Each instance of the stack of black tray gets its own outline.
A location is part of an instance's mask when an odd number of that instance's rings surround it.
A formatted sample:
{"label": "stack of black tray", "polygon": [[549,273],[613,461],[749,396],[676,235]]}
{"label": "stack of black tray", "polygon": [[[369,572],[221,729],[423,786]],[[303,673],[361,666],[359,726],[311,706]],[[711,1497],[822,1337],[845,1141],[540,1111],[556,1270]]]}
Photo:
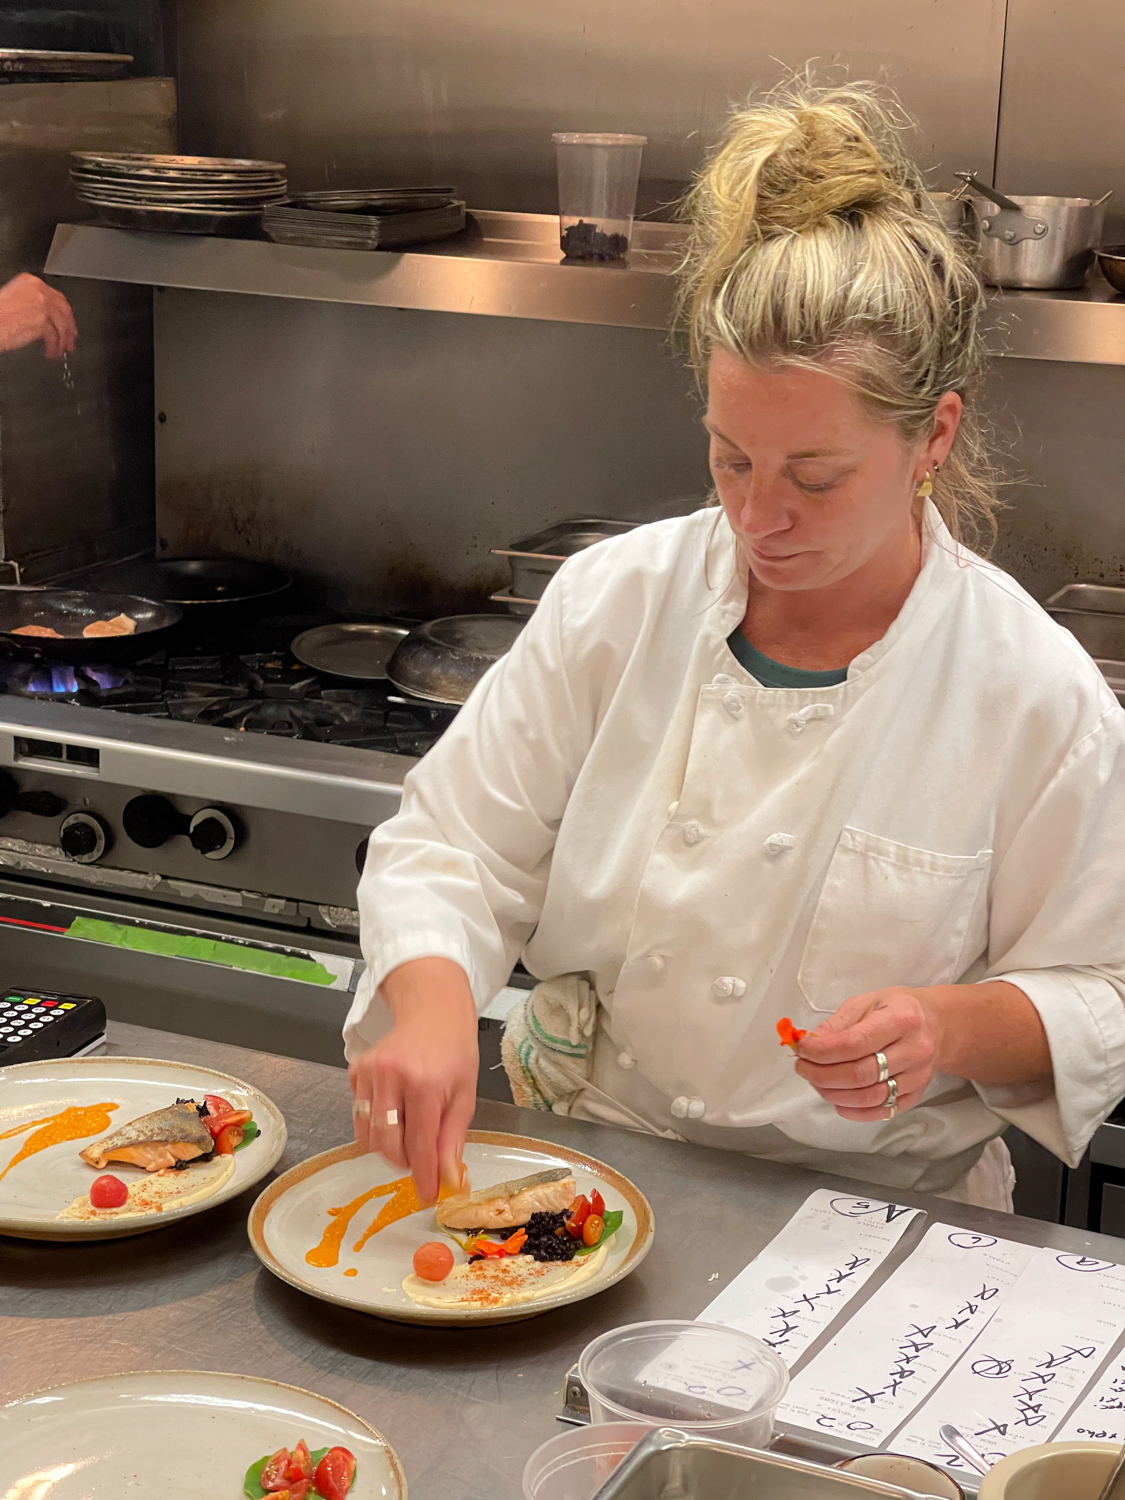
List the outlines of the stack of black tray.
{"label": "stack of black tray", "polygon": [[293,195],[284,203],[269,206],[262,215],[262,229],[275,243],[307,247],[369,250],[394,249],[452,236],[465,226],[465,203],[454,196],[454,188],[427,188],[337,190]]}

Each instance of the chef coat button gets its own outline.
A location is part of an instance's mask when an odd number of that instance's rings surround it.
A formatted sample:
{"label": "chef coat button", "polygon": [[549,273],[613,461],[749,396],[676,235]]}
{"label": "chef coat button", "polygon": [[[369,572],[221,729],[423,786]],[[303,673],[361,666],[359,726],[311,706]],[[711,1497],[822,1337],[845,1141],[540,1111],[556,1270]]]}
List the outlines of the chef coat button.
{"label": "chef coat button", "polygon": [[700,841],[703,836],[703,832],[699,824],[695,822],[688,822],[683,829],[683,837],[686,844],[690,845],[694,845]]}
{"label": "chef coat button", "polygon": [[618,1054],[617,1060],[618,1066],[625,1070],[629,1070],[636,1066],[636,1059],[634,1055],[627,1051],[623,1051]]}
{"label": "chef coat button", "polygon": [[659,973],[664,970],[666,961],[664,955],[658,953],[654,953],[649,955],[647,960],[649,968],[655,973]]}
{"label": "chef coat button", "polygon": [[738,680],[726,673],[717,673],[712,680],[713,686],[735,686]]}
{"label": "chef coat button", "polygon": [[819,720],[827,720],[833,718],[836,711],[831,704],[823,703],[814,703],[792,713],[788,717],[788,724],[794,734],[802,733],[811,722]]}
{"label": "chef coat button", "polygon": [[744,980],[736,976],[719,976],[713,981],[712,991],[716,998],[739,998],[745,995],[747,987]]}
{"label": "chef coat button", "polygon": [[736,693],[732,692],[725,695],[722,701],[725,708],[733,717],[737,717],[742,714],[744,707],[741,697]]}
{"label": "chef coat button", "polygon": [[796,846],[796,840],[794,836],[786,833],[775,833],[767,838],[763,845],[764,852],[770,856],[776,856]]}
{"label": "chef coat button", "polygon": [[692,1101],[685,1096],[678,1096],[671,1101],[670,1108],[670,1112],[675,1118],[682,1119],[688,1117],[689,1111]]}
{"label": "chef coat button", "polygon": [[694,1098],[688,1101],[687,1108],[687,1117],[691,1119],[701,1119],[705,1113],[705,1103],[702,1099]]}

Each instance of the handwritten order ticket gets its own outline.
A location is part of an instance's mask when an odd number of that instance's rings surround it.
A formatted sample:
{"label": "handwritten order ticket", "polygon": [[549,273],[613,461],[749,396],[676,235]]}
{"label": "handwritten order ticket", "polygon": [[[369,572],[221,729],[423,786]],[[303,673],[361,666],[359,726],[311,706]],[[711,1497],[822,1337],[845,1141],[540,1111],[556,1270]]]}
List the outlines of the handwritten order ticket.
{"label": "handwritten order ticket", "polygon": [[994,1462],[1014,1451],[1051,1439],[1125,1326],[1125,1266],[1050,1249],[1038,1251],[982,1334],[895,1440],[894,1449],[955,1468],[955,1458],[942,1443],[938,1432],[942,1423],[951,1422],[971,1437],[978,1448]]}
{"label": "handwritten order ticket", "polygon": [[699,1316],[699,1321],[726,1324],[763,1340],[790,1366],[833,1320],[886,1259],[920,1211],[874,1199],[858,1198],[826,1190],[815,1191],[783,1229]]}

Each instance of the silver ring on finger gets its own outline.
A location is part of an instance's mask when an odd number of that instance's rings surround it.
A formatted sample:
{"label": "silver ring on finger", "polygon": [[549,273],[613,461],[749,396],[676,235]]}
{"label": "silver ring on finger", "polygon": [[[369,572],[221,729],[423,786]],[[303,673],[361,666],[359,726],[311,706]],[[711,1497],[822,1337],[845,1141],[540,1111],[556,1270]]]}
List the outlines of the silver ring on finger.
{"label": "silver ring on finger", "polygon": [[896,1079],[892,1077],[887,1080],[887,1096],[885,1103],[887,1110],[886,1120],[890,1120],[895,1118],[897,1114],[898,1085]]}
{"label": "silver ring on finger", "polygon": [[353,1117],[360,1118],[369,1118],[371,1114],[371,1103],[369,1099],[365,1098],[357,1098],[353,1100],[352,1109]]}
{"label": "silver ring on finger", "polygon": [[386,1128],[392,1128],[398,1125],[399,1121],[399,1114],[397,1109],[388,1109],[385,1113],[385,1124]]}
{"label": "silver ring on finger", "polygon": [[880,1051],[875,1051],[874,1058],[878,1067],[878,1072],[877,1083],[887,1083],[890,1076],[889,1064],[886,1055]]}

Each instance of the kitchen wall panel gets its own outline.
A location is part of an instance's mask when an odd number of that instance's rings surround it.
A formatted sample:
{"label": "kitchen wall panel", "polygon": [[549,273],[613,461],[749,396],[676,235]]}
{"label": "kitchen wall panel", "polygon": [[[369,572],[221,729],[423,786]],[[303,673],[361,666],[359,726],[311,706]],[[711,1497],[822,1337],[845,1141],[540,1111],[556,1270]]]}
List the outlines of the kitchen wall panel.
{"label": "kitchen wall panel", "polygon": [[164,555],[228,554],[269,559],[326,582],[338,607],[419,614],[478,608],[507,580],[507,567],[489,551],[558,518],[583,513],[644,519],[689,506],[707,491],[706,451],[693,387],[663,335],[655,332],[167,290],[155,296],[157,535]]}
{"label": "kitchen wall panel", "polygon": [[946,181],[951,170],[971,163],[990,170],[994,151],[1005,0],[806,0],[790,6],[771,0],[603,0],[597,5],[528,3],[524,0],[203,0],[181,0],[177,34],[183,147],[192,151],[258,155],[285,160],[299,188],[449,181],[480,207],[550,212],[555,205],[552,130],[639,130],[647,134],[640,207],[648,211],[675,198],[722,124],[729,102],[816,58],[818,68],[889,80],[921,122],[918,153]]}
{"label": "kitchen wall panel", "polygon": [[1116,238],[1125,238],[1125,153],[1121,150],[1125,123],[1125,7],[1117,0],[1087,0],[1079,7],[1063,5],[1056,0],[1009,0],[995,182],[1007,192],[1098,197],[1114,189],[1106,215],[1110,231]]}
{"label": "kitchen wall panel", "polygon": [[1001,535],[994,557],[1041,600],[1065,583],[1077,580],[1125,583],[1125,422],[1125,368],[995,359],[990,370],[989,401],[1012,483],[1005,491],[1009,507],[1001,517]]}

